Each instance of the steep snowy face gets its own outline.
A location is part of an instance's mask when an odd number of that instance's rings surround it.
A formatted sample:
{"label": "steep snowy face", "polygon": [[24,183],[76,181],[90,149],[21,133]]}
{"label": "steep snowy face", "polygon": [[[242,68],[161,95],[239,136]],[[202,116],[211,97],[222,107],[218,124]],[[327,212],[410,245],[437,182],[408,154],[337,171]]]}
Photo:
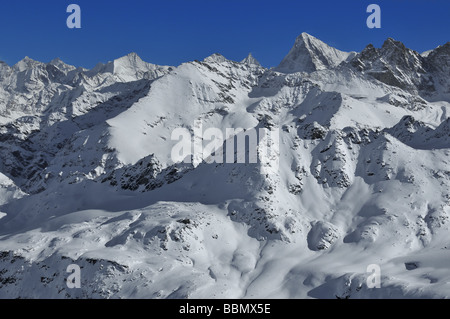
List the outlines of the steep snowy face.
{"label": "steep snowy face", "polygon": [[125,56],[105,64],[100,63],[93,69],[87,73],[89,76],[94,77],[103,74],[110,74],[114,76],[114,82],[127,82],[136,81],[140,79],[155,79],[165,74],[173,68],[165,66],[160,66],[145,62],[135,53],[131,53]]}
{"label": "steep snowy face", "polygon": [[142,61],[135,53],[126,56],[106,64],[98,64],[93,70],[87,70],[68,65],[59,59],[55,59],[47,64],[33,60],[27,57],[20,61],[12,67],[2,64],[0,68],[0,82],[2,90],[0,96],[0,100],[4,101],[1,106],[0,113],[2,117],[2,122],[15,119],[24,115],[39,116],[53,108],[58,103],[59,113],[64,114],[74,100],[84,96],[85,100],[90,99],[89,104],[96,103],[90,98],[86,97],[89,93],[119,82],[124,83],[145,79],[153,80],[169,72],[172,67],[164,66],[159,66]]}
{"label": "steep snowy face", "polygon": [[[437,48],[422,56],[389,38],[380,49],[370,45],[358,54],[341,52],[304,33],[277,69],[262,68],[251,54],[239,63],[217,54],[173,68],[149,64],[133,53],[89,70],[72,67],[57,59],[47,64],[26,59],[13,66],[0,65],[0,297],[104,298],[115,297],[151,298],[272,297],[301,298],[448,297],[449,270],[448,233],[450,229],[450,146],[449,43]],[[263,129],[280,132],[278,150],[271,159],[277,173],[269,175],[261,163],[213,162],[186,163],[174,160],[170,154],[177,141],[172,139],[173,131],[182,128],[190,133],[214,128],[224,133],[227,128]],[[82,289],[72,291],[61,285],[67,265],[75,262],[84,268]],[[382,268],[382,289],[367,289],[367,265],[376,263]],[[222,150],[229,148],[224,140]]]}
{"label": "steep snowy face", "polygon": [[229,60],[219,54],[214,54],[201,61],[196,61],[182,64],[172,72],[159,80],[153,83],[147,95],[129,109],[108,121],[110,136],[110,148],[115,149],[119,159],[126,164],[134,164],[142,158],[154,154],[162,163],[164,167],[173,164],[171,158],[171,150],[177,142],[171,140],[172,131],[178,127],[185,127],[193,131],[196,121],[202,123],[203,128],[216,127],[224,131],[228,127],[236,127],[250,128],[256,126],[257,120],[246,111],[246,107],[254,101],[249,95],[253,87],[257,85],[260,76],[265,72],[264,68],[253,64],[249,65]]}
{"label": "steep snowy face", "polygon": [[[144,62],[135,54],[131,54],[104,65],[98,66],[91,71],[71,66],[56,58],[47,64],[35,61],[27,57],[12,67],[2,64],[0,68],[0,128],[2,137],[0,142],[2,169],[8,176],[14,177],[15,182],[27,191],[34,192],[45,189],[44,180],[50,180],[62,172],[61,176],[73,179],[79,175],[88,174],[90,170],[101,170],[109,153],[106,144],[107,129],[105,120],[122,112],[136,102],[148,92],[151,82],[169,72],[173,68],[166,66],[158,66]],[[82,148],[86,154],[85,160],[90,162],[89,169],[86,163],[76,159],[80,154],[74,155],[74,150]],[[79,163],[74,171],[66,172],[72,163]],[[52,162],[55,170],[44,171]],[[87,143],[76,144],[82,140],[89,140],[90,148]],[[84,129],[82,134],[76,133]]]}
{"label": "steep snowy face", "polygon": [[314,37],[306,33],[302,33],[296,40],[292,49],[275,70],[284,73],[306,72],[308,73],[325,69],[334,68],[347,59],[352,53],[343,52],[331,47]]}

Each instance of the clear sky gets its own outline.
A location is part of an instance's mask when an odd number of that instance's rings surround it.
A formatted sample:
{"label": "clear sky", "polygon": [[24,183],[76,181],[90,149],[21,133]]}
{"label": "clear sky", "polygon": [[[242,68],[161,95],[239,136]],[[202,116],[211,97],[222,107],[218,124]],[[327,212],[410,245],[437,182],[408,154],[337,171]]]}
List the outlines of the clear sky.
{"label": "clear sky", "polygon": [[[350,51],[361,51],[369,42],[379,48],[388,36],[404,42],[407,47],[422,52],[450,41],[450,0],[277,0],[273,1],[257,0],[135,0],[118,1],[110,0],[17,0],[13,1],[2,1],[0,8],[0,59],[12,65],[26,56],[46,63],[57,56],[69,64],[91,68],[98,62],[106,62],[132,52],[138,53],[145,61],[165,65],[175,65],[196,59],[200,60],[213,53],[217,52],[232,60],[242,60],[250,51],[266,67],[276,66],[287,53],[300,33],[306,32],[341,50]],[[382,29],[369,29],[366,25],[366,7],[372,3],[380,5],[382,12]],[[66,25],[66,8],[71,2],[81,6],[82,29],[68,29]]]}

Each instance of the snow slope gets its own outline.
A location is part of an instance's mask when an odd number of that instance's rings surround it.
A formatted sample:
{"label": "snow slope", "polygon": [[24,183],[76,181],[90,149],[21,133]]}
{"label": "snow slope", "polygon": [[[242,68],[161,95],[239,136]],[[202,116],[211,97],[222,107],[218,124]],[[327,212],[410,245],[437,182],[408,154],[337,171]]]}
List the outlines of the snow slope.
{"label": "snow slope", "polygon": [[[14,66],[0,65],[0,298],[444,298],[450,296],[450,193],[450,95],[448,43],[421,56],[391,38],[379,49],[370,45],[359,53],[344,53],[307,34],[302,34],[278,68],[264,69],[251,54],[239,63],[217,54],[172,68],[145,63],[134,53],[90,70],[72,67],[57,59],[47,64],[26,58]],[[209,128],[263,128],[280,131],[278,173],[266,175],[263,163],[175,163],[170,154],[177,141],[170,138],[175,128],[185,128],[192,133],[201,125],[203,131]],[[65,282],[68,264],[81,265],[82,289],[69,289]],[[379,264],[381,271],[381,288],[367,287],[368,265]]]}

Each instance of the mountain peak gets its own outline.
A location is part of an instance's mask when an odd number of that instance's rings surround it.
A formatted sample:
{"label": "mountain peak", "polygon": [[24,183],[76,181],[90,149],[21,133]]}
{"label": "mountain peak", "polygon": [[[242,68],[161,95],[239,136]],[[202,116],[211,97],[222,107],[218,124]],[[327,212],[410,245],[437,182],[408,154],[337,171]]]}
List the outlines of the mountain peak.
{"label": "mountain peak", "polygon": [[253,56],[252,53],[249,53],[247,57],[243,60],[240,62],[248,66],[254,65],[258,66],[262,66],[261,65]]}
{"label": "mountain peak", "polygon": [[51,62],[50,60],[50,64],[54,64],[52,65],[58,64],[65,63],[59,58],[54,58]]}
{"label": "mountain peak", "polygon": [[450,42],[447,42],[446,44],[438,46],[438,47],[433,50],[430,50],[429,52],[430,56],[432,52],[433,55],[439,54],[440,55],[444,54],[445,55],[450,55]]}
{"label": "mountain peak", "polygon": [[313,36],[305,32],[303,32],[297,37],[295,42],[294,47],[296,46],[299,47],[303,45],[310,47],[314,45],[319,45],[323,44],[326,45],[324,42]]}
{"label": "mountain peak", "polygon": [[171,66],[161,66],[143,61],[137,53],[133,52],[130,53],[105,64],[99,63],[92,69],[85,73],[91,77],[101,73],[109,73],[117,77],[121,81],[127,82],[131,81],[135,81],[142,78],[156,78],[161,76],[171,70]]}
{"label": "mountain peak", "polygon": [[215,62],[219,63],[227,61],[227,59],[222,55],[218,53],[215,53],[209,56],[204,59],[204,62]]}
{"label": "mountain peak", "polygon": [[117,74],[129,69],[137,70],[142,69],[147,69],[149,64],[143,61],[136,53],[133,52],[126,55],[116,59],[112,61],[110,61],[105,64],[99,63],[89,72],[90,76],[94,75],[98,73],[106,73]]}
{"label": "mountain peak", "polygon": [[33,60],[27,56],[21,60],[12,67],[20,72],[25,71],[25,70],[41,64],[43,63]]}
{"label": "mountain peak", "polygon": [[304,32],[297,37],[293,47],[277,68],[274,70],[284,73],[306,72],[308,73],[329,68],[333,68],[335,67],[347,59],[350,53],[341,51],[329,46],[320,40],[309,34]]}
{"label": "mountain peak", "polygon": [[152,65],[148,63],[143,61],[137,53],[133,52],[130,53],[115,60],[114,61],[107,63],[113,65],[112,69],[114,73],[120,72],[119,71],[124,68],[127,69],[145,69],[145,70],[149,69]]}
{"label": "mountain peak", "polygon": [[49,62],[49,64],[54,66],[61,70],[62,71],[71,71],[76,69],[74,66],[70,65],[69,65],[64,62],[59,58],[56,58]]}
{"label": "mountain peak", "polygon": [[20,61],[27,62],[36,62],[36,61],[27,56],[26,56]]}
{"label": "mountain peak", "polygon": [[383,43],[382,48],[383,49],[387,49],[392,48],[397,49],[403,51],[407,49],[405,45],[401,42],[390,37]]}
{"label": "mountain peak", "polygon": [[439,46],[433,50],[431,50],[425,58],[428,62],[430,64],[434,66],[433,69],[436,70],[440,70],[442,83],[446,86],[445,84],[450,74],[450,42],[447,42],[446,44]]}
{"label": "mountain peak", "polygon": [[297,39],[301,38],[305,40],[306,39],[314,39],[320,41],[320,40],[313,36],[305,32],[302,32],[297,38]]}
{"label": "mountain peak", "polygon": [[122,61],[122,62],[126,61],[131,62],[143,62],[143,61],[137,53],[133,52],[132,52],[128,54],[119,58],[114,60],[114,62],[118,62]]}

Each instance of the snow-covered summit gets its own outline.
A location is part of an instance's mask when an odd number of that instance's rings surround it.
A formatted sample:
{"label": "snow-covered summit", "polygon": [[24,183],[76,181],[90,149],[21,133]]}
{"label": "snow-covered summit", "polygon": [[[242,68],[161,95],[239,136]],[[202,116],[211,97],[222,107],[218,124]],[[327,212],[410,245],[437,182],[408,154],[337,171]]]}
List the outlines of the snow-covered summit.
{"label": "snow-covered summit", "polygon": [[56,67],[60,70],[66,73],[67,73],[76,69],[74,66],[67,64],[59,58],[56,58],[49,62],[49,65],[52,65]]}
{"label": "snow-covered summit", "polygon": [[218,53],[215,53],[207,57],[202,61],[206,62],[212,62],[221,63],[227,61],[226,57]]}
{"label": "snow-covered summit", "polygon": [[19,72],[22,72],[35,67],[38,66],[43,65],[43,63],[32,59],[29,57],[27,56],[21,60],[14,65],[13,68],[15,70]]}
{"label": "snow-covered summit", "polygon": [[261,64],[253,57],[252,53],[249,53],[247,57],[240,62],[242,63],[249,66],[255,65],[256,66],[261,66]]}
{"label": "snow-covered summit", "polygon": [[127,55],[109,62],[105,64],[99,63],[91,70],[86,73],[91,77],[102,73],[110,73],[117,77],[119,80],[124,82],[135,81],[141,78],[154,78],[165,74],[172,67],[166,66],[160,66],[143,61],[136,53],[131,53]]}
{"label": "snow-covered summit", "polygon": [[303,33],[299,36],[298,36],[293,47],[275,70],[284,73],[306,72],[308,73],[316,71],[335,67],[348,58],[351,54],[351,53],[338,50],[328,45],[316,38],[306,33]]}

